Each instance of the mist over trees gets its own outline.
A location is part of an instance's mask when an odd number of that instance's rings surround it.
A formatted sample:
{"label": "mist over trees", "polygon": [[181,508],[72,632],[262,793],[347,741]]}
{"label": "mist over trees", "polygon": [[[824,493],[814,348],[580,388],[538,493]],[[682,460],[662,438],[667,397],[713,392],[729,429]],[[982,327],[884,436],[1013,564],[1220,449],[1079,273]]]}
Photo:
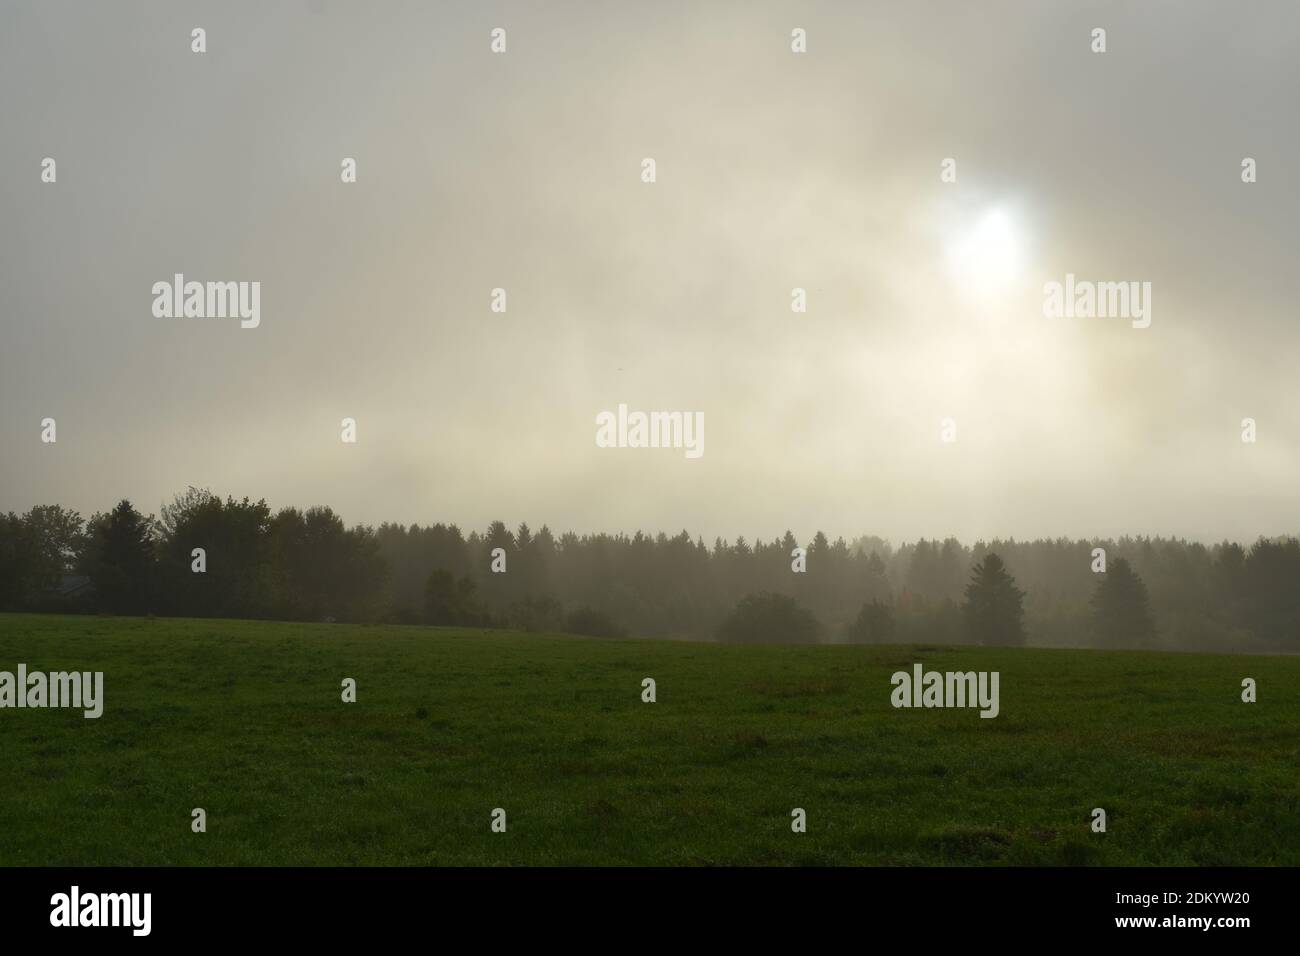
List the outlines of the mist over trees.
{"label": "mist over trees", "polygon": [[[328,507],[272,510],[263,500],[225,498],[192,487],[150,516],[126,501],[88,519],[53,504],[0,516],[0,609],[510,627],[530,631],[738,640],[1034,644],[1248,651],[1300,650],[1300,541],[1293,537],[1209,546],[1180,539],[1125,537],[1115,540],[997,540],[966,545],[952,538],[894,545],[875,536],[832,540],[822,531],[803,543],[789,531],[767,538],[705,541],[686,532],[577,534],[521,524],[513,530],[500,521],[466,533],[453,524],[349,526]],[[1106,550],[1107,571],[1093,572],[1095,548]],[[796,547],[806,549],[803,574],[794,572]],[[202,549],[204,570],[196,574],[196,549]]]}
{"label": "mist over trees", "polygon": [[1155,626],[1150,615],[1147,589],[1141,578],[1133,572],[1128,562],[1122,558],[1116,558],[1101,578],[1091,599],[1093,633],[1101,646],[1139,646],[1149,643],[1155,637]]}
{"label": "mist over trees", "polygon": [[850,643],[890,643],[894,634],[894,614],[891,605],[876,597],[862,606],[857,617],[847,632]]}
{"label": "mist over trees", "polygon": [[817,643],[822,628],[812,612],[788,595],[777,593],[746,594],[717,629],[717,639],[722,642],[771,644],[792,643]]}
{"label": "mist over trees", "polygon": [[968,637],[974,642],[987,645],[1000,644],[1023,644],[1026,638],[1022,602],[1025,592],[1018,588],[998,554],[991,552],[975,565],[965,589],[965,600],[962,607]]}

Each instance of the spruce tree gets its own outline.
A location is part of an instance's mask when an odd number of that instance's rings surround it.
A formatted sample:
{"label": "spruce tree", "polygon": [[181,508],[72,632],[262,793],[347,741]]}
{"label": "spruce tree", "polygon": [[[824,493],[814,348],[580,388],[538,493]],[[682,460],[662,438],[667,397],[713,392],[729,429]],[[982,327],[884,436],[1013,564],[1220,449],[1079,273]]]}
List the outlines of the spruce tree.
{"label": "spruce tree", "polygon": [[965,589],[965,599],[962,610],[966,631],[969,638],[978,644],[1024,644],[1026,637],[1023,618],[1022,600],[1025,592],[1017,587],[1013,577],[1008,573],[1002,560],[996,553],[990,552],[983,560],[974,566],[971,578]]}
{"label": "spruce tree", "polygon": [[91,576],[103,606],[117,614],[141,614],[152,609],[155,563],[153,522],[139,513],[128,500],[123,500],[107,515],[99,515],[93,520],[95,539],[91,556]]}
{"label": "spruce tree", "polygon": [[1102,644],[1110,646],[1138,646],[1149,643],[1155,636],[1155,627],[1150,615],[1147,590],[1143,581],[1123,558],[1117,558],[1110,562],[1108,569],[1098,583],[1090,602],[1092,609],[1092,624]]}

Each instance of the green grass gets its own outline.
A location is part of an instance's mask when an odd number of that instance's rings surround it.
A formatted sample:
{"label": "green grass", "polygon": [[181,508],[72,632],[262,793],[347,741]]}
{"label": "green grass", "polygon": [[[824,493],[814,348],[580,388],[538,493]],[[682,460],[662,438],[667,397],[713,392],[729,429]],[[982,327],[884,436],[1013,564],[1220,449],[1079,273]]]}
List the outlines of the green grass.
{"label": "green grass", "polygon": [[[97,721],[68,710],[0,710],[0,865],[316,864],[898,864],[1293,865],[1300,861],[1300,659],[1032,649],[891,647],[743,647],[406,627],[0,615],[0,670],[104,670],[106,711]],[[1001,671],[1001,715],[988,721],[972,710],[894,710],[889,676],[919,660],[929,669]],[[1240,702],[1240,681],[1248,675],[1259,681],[1259,703]],[[1089,813],[1100,805],[1109,813],[1109,833],[1092,834]],[[339,700],[343,677],[358,681],[358,703]],[[807,810],[808,833],[791,833],[793,807]],[[193,807],[207,809],[208,832],[191,833]],[[641,679],[657,680],[658,702],[641,703]],[[489,832],[495,806],[509,814],[506,834]]]}

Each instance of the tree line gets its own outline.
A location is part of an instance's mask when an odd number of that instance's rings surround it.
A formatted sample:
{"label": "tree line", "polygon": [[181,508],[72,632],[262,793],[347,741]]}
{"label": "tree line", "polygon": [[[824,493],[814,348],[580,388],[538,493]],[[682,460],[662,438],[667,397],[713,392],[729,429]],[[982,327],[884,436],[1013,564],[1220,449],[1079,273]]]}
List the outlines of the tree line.
{"label": "tree line", "polygon": [[706,542],[689,534],[553,534],[547,526],[508,528],[501,520],[465,534],[455,524],[349,526],[328,507],[271,509],[264,500],[223,498],[192,487],[150,516],[126,500],[87,519],[55,504],[0,516],[0,609],[510,627],[532,631],[756,641],[771,640],[1027,643],[1043,645],[1240,650],[1300,649],[1300,542],[1295,537],[1209,545],[1168,538],[997,540],[966,545],[955,539],[921,540],[896,547],[876,536],[830,540],[822,531],[803,544],[789,531],[769,539]]}

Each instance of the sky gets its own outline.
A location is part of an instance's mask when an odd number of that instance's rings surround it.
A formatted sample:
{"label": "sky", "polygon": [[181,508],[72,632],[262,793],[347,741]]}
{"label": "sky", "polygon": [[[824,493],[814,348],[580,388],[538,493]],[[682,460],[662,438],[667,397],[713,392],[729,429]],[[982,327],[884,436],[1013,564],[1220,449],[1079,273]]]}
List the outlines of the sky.
{"label": "sky", "polygon": [[[0,26],[0,512],[56,502],[90,515],[128,497],[149,514],[190,485],[282,506],[330,505],[350,523],[546,524],[554,531],[688,531],[706,538],[876,534],[889,539],[1168,535],[1213,541],[1300,532],[1300,318],[1294,286],[1300,222],[1300,6],[1293,2],[943,3],[72,3],[5,0]],[[680,448],[598,448],[595,416],[618,407],[703,414],[704,455],[689,459]],[[155,317],[153,285],[179,272],[188,280],[260,282],[260,320]],[[1150,327],[1115,316],[1045,316],[1044,285],[1076,279],[1150,283]],[[343,158],[356,159],[357,182],[341,182]],[[193,28],[206,30],[206,53],[191,52]],[[505,313],[490,309],[494,288],[507,290]],[[792,52],[792,30],[806,30],[806,53]],[[41,441],[44,418],[56,419],[56,442]],[[341,440],[343,418],[356,420],[356,442]],[[793,289],[806,289],[807,311],[792,311]],[[56,160],[56,182],[41,181],[44,158]],[[1245,157],[1256,160],[1256,182],[1241,181]],[[496,27],[506,30],[506,52],[490,49]]]}

